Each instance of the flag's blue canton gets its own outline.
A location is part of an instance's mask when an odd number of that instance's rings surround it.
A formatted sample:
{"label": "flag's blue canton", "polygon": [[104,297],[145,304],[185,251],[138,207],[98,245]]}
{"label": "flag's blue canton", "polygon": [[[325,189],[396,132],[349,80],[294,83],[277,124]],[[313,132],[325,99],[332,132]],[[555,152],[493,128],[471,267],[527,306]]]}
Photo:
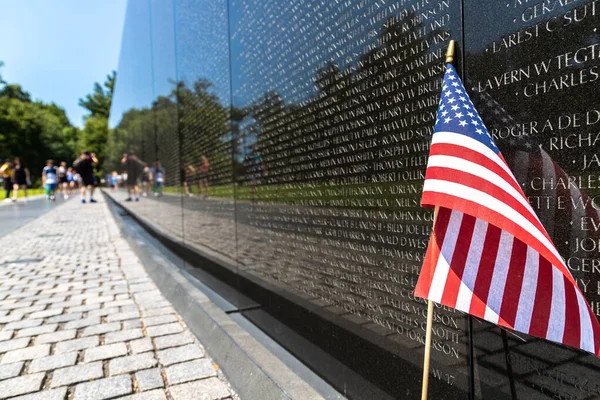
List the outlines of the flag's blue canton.
{"label": "flag's blue canton", "polygon": [[459,133],[475,139],[479,141],[497,153],[499,153],[498,149],[470,99],[463,85],[454,68],[451,64],[447,64],[442,89],[434,133],[440,131]]}

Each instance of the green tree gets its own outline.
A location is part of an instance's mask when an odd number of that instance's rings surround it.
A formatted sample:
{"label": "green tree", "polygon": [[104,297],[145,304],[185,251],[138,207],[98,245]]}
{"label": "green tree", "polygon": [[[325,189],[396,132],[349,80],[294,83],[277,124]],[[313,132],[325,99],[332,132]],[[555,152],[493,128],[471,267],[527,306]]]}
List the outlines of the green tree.
{"label": "green tree", "polygon": [[80,98],[78,104],[89,111],[91,117],[101,117],[108,118],[109,116],[112,99],[116,77],[116,72],[114,71],[107,76],[106,80],[102,86],[98,82],[94,83],[94,88],[93,93],[87,95],[83,98]]}
{"label": "green tree", "polygon": [[114,71],[108,75],[103,85],[96,82],[92,93],[87,95],[83,98],[79,98],[79,105],[89,111],[89,114],[84,117],[85,121],[84,127],[81,132],[81,136],[77,143],[79,150],[87,149],[96,153],[100,167],[104,169],[105,153],[109,137],[108,119],[113,95],[116,76],[116,72]]}
{"label": "green tree", "polygon": [[30,94],[17,84],[9,84],[0,77],[0,158],[9,158],[20,157],[25,165],[30,169],[35,183],[48,158],[70,162],[74,159],[76,144],[77,129],[71,125],[64,110],[54,103],[48,104],[38,101],[32,101]]}

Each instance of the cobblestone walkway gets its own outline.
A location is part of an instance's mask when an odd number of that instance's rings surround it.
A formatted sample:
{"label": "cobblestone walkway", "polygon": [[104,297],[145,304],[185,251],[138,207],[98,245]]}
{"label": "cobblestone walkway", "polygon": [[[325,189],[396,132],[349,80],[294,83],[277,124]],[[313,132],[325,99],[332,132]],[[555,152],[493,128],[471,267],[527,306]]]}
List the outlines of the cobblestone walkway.
{"label": "cobblestone walkway", "polygon": [[140,262],[120,233],[106,204],[100,197],[98,204],[80,204],[75,199],[0,239],[0,399],[41,400],[90,400],[118,398],[132,400],[205,400],[237,398],[203,348],[148,276]]}

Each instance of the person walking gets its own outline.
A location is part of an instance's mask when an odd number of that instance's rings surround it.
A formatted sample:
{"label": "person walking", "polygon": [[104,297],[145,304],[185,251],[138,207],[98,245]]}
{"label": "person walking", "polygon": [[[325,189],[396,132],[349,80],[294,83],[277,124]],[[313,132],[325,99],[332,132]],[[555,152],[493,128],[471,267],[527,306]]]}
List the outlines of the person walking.
{"label": "person walking", "polygon": [[55,195],[58,185],[58,173],[57,169],[54,165],[54,161],[50,159],[47,162],[46,167],[44,167],[42,174],[42,181],[46,193],[47,199],[54,201],[56,199]]}
{"label": "person walking", "polygon": [[17,201],[19,189],[23,189],[24,197],[23,201],[27,203],[28,194],[27,189],[30,184],[31,186],[30,174],[29,170],[22,163],[19,157],[14,159],[14,168],[12,173],[13,189],[13,202]]}
{"label": "person walking", "polygon": [[13,171],[13,163],[11,159],[6,159],[5,163],[0,167],[0,177],[2,177],[5,191],[5,201],[10,202],[11,200],[11,193],[13,189],[12,175]]}
{"label": "person walking", "polygon": [[149,185],[151,180],[152,180],[152,173],[150,169],[147,165],[143,164],[142,179],[142,195],[143,197],[147,197],[147,193],[149,189]]}
{"label": "person walking", "polygon": [[139,201],[139,192],[138,179],[142,172],[143,164],[135,155],[132,150],[128,153],[125,153],[121,161],[124,165],[126,170],[127,176],[126,184],[128,193],[128,198],[124,201],[132,201],[132,195],[135,195],[135,202]]}
{"label": "person walking", "polygon": [[65,200],[69,198],[68,189],[68,184],[69,184],[67,176],[67,172],[68,170],[66,161],[62,161],[60,165],[57,169],[58,183],[58,190],[62,191],[63,195],[63,197]]}
{"label": "person walking", "polygon": [[84,151],[73,164],[74,168],[80,176],[81,184],[81,203],[86,204],[86,189],[89,189],[90,193],[90,203],[96,203],[96,201],[93,197],[94,193],[94,167],[98,162],[95,153],[91,153],[88,151]]}

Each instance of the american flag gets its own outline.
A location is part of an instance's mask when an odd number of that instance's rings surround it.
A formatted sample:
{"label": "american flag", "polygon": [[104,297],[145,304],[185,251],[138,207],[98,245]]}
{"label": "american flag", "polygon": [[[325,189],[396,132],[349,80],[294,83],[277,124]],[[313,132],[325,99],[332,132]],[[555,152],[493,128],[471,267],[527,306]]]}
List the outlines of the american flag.
{"label": "american flag", "polygon": [[423,190],[422,205],[437,208],[433,231],[421,273],[415,291],[415,295],[449,306],[507,328],[585,350],[600,356],[600,325],[544,227],[531,206],[468,96],[453,66],[447,64]]}

